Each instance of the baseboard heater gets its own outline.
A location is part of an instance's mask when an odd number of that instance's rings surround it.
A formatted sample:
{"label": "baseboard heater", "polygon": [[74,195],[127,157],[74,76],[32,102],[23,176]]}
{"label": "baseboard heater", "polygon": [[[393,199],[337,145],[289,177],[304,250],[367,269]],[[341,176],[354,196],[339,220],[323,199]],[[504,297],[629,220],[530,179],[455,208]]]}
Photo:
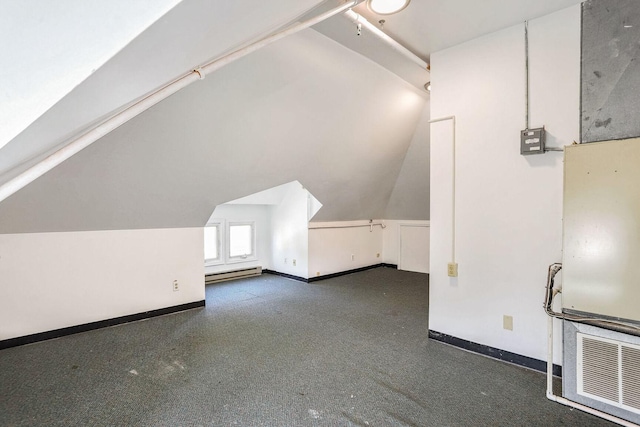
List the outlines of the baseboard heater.
{"label": "baseboard heater", "polygon": [[242,278],[257,276],[262,275],[262,267],[258,266],[258,267],[228,271],[223,272],[206,274],[205,277],[205,284],[211,284],[231,280]]}

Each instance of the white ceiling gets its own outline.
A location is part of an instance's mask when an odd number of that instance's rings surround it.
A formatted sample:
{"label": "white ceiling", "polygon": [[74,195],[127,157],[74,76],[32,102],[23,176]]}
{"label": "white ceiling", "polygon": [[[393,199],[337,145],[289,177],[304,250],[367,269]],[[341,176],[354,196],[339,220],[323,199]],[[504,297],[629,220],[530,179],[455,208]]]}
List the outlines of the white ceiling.
{"label": "white ceiling", "polygon": [[114,0],[106,2],[88,2],[84,0],[23,0],[0,2],[0,81],[2,85],[0,92],[0,148],[4,145],[102,65],[122,48],[177,4],[181,0]]}
{"label": "white ceiling", "polygon": [[582,2],[581,0],[412,0],[407,8],[394,15],[382,16],[372,13],[363,2],[354,9],[375,24],[381,19],[386,20],[383,30],[421,58],[427,61],[432,53],[519,23],[557,11]]}
{"label": "white ceiling", "polygon": [[[424,157],[419,149],[406,156],[416,138],[423,138],[420,123],[425,121],[422,112],[428,95],[420,88],[426,72],[410,78],[400,55],[381,54],[372,38],[363,43],[349,40],[351,23],[338,15],[322,29],[308,30],[258,51],[165,100],[0,203],[0,233],[195,226],[203,225],[216,205],[297,179],[324,204],[317,220],[343,220],[382,217],[388,211],[405,220],[415,197],[428,187],[428,174],[415,158]],[[322,0],[273,0],[268,4],[254,0],[183,0],[73,89],[0,150],[0,182],[6,181],[94,122],[206,60],[233,49],[296,19]],[[407,9],[386,19],[384,29],[424,59],[437,50],[579,3],[575,0],[413,0]],[[378,19],[361,4],[356,10],[376,23]],[[45,96],[47,88],[32,80],[34,92]],[[64,11],[52,10],[53,17],[64,22]],[[401,208],[398,212],[387,209],[391,198]],[[328,0],[320,8],[333,7],[342,0]],[[421,203],[418,214],[429,215]]]}
{"label": "white ceiling", "polygon": [[[1,40],[0,76],[4,86],[0,93],[0,134],[4,131],[11,135],[25,129],[4,147],[7,139],[0,137],[0,184],[38,161],[54,148],[96,121],[204,61],[267,31],[283,25],[313,7],[326,10],[343,1],[339,0],[272,0],[268,6],[254,0],[239,0],[232,2],[220,0],[185,0],[140,35],[133,43],[146,46],[135,67],[126,71],[117,65],[119,61],[111,61],[95,71],[91,56],[83,57],[76,45],[89,46],[92,53],[102,51],[94,40],[97,36],[103,44],[109,42],[111,51],[122,49],[114,58],[125,55],[132,50],[123,49],[128,40],[117,39],[117,32],[105,37],[103,31],[110,16],[127,18],[132,15],[133,6],[123,0],[104,2],[110,6],[111,15],[99,8],[72,7],[79,0],[65,0],[54,8],[46,8],[47,0],[27,0],[19,2],[2,3],[3,7],[20,4],[19,11],[0,14],[0,24],[5,18]],[[520,22],[578,3],[578,0],[413,0],[406,9],[397,14],[385,17],[384,30],[425,60],[433,52]],[[343,16],[337,16],[314,28],[347,47],[365,56],[419,88],[429,79],[429,74],[365,32],[361,37],[356,36],[352,23]],[[63,38],[73,36],[74,63],[66,64],[64,56],[51,49],[47,52],[47,67],[58,66],[57,75],[69,77],[81,69],[85,74],[69,81],[71,85],[58,93],[47,86],[47,80],[35,78],[44,68],[35,65],[42,52],[41,40],[47,39],[57,46],[69,46]],[[381,17],[372,14],[363,2],[355,9],[374,23]],[[99,79],[88,79],[63,99],[70,88],[85,78],[87,73],[101,75]],[[25,82],[32,95],[14,93],[24,85],[12,82]],[[77,13],[84,13],[81,22],[92,23],[79,28],[73,24],[77,19]],[[130,3],[139,8],[147,4],[149,0],[137,0]],[[163,5],[173,5],[178,0],[163,0]],[[162,34],[163,40],[158,30],[164,27],[173,29]],[[78,10],[76,15],[67,13],[67,9]],[[64,116],[53,112],[67,110]],[[194,17],[193,10],[198,10],[200,15]],[[120,40],[120,48],[112,46]],[[51,114],[42,114],[47,108]],[[88,31],[87,25],[96,30]]]}
{"label": "white ceiling", "polygon": [[[182,227],[204,226],[217,205],[297,179],[324,205],[315,218],[319,221],[350,220],[382,217],[401,170],[425,103],[425,94],[373,63],[313,30],[306,30],[262,49],[223,68],[166,99],[99,140],[7,199],[0,203],[0,233]],[[147,44],[131,43],[109,66],[127,70],[135,67]],[[77,104],[65,109],[47,112],[51,119],[63,120],[77,109]],[[104,76],[96,73],[90,78],[93,87],[109,89]],[[97,90],[91,99],[98,99],[103,93]],[[202,10],[189,11],[197,16]],[[171,30],[162,26],[160,33]]]}
{"label": "white ceiling", "polygon": [[[26,0],[20,13],[10,14],[14,27],[26,26],[27,32],[35,34],[33,43],[21,42],[22,51],[6,50],[8,57],[4,58],[6,40],[0,39],[0,120],[0,183],[5,182],[42,158],[51,150],[78,134],[89,125],[203,63],[253,39],[262,37],[318,4],[322,0],[272,0],[267,4],[253,0],[191,0],[181,1],[154,23],[141,33],[131,40],[109,32],[110,26],[104,23],[117,19],[118,14],[133,15],[151,0],[96,0],[92,3],[81,0],[61,0],[45,10],[53,28],[37,26],[41,3],[49,5],[48,0]],[[20,133],[5,145],[2,136],[4,121],[20,124]],[[80,7],[81,12],[67,13],[78,2],[112,5],[111,15],[105,13],[108,8]],[[45,38],[66,49],[43,52],[36,41]],[[87,20],[95,29],[91,30],[74,22]],[[22,109],[15,105],[25,99],[32,99]],[[93,58],[99,52],[103,63],[97,63]],[[33,102],[45,102],[43,111]],[[26,87],[15,85],[14,81],[24,81]],[[19,64],[14,67],[4,66],[6,62]],[[119,7],[132,2],[136,7]],[[95,37],[103,40],[101,44],[95,44]],[[110,52],[110,58],[102,58],[106,52]],[[47,65],[41,68],[35,67],[41,62]],[[58,82],[52,89],[50,81]],[[70,46],[67,38],[75,39]],[[67,50],[75,53],[69,57]],[[76,32],[66,29],[75,28]]]}

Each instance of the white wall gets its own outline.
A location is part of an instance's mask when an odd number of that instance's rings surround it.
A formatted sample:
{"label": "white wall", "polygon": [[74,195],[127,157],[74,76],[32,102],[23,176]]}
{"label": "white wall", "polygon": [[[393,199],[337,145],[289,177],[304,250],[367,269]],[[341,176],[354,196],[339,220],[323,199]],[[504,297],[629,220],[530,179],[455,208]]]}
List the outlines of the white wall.
{"label": "white wall", "polygon": [[[275,188],[280,196],[267,198],[265,194],[271,189],[217,207],[209,221],[221,220],[225,223],[232,221],[256,221],[256,238],[258,246],[258,259],[241,263],[208,265],[204,268],[207,273],[260,265],[264,268],[304,278],[326,275],[384,263],[400,264],[401,226],[419,227],[418,232],[428,232],[429,221],[403,220],[374,220],[375,225],[383,221],[386,228],[376,225],[371,232],[368,220],[335,222],[307,222],[319,203],[299,182],[295,181]],[[428,272],[428,255],[414,261],[411,271]],[[419,241],[417,246],[407,249],[410,254],[421,252]],[[249,204],[255,201],[268,201],[268,205]],[[239,204],[242,200],[248,204]]]}
{"label": "white wall", "polygon": [[[0,234],[0,340],[6,339],[198,301],[204,299],[203,235],[202,228],[124,230],[54,233]],[[274,267],[268,263],[271,253],[271,212],[278,208],[261,205],[222,205],[215,213],[226,220],[256,220],[258,261],[218,266],[206,270],[211,271],[258,265],[303,277],[329,274],[382,263],[383,233],[381,226],[375,226],[372,233],[368,227],[308,230],[310,254],[308,264],[305,256],[306,214],[306,196],[299,197],[304,190],[293,195],[288,203],[303,214],[290,214],[289,220],[284,215],[274,221],[274,233],[287,233],[288,221],[305,225],[293,227],[296,237],[279,250],[279,258],[286,254],[297,257],[297,268]],[[339,225],[366,225],[368,220],[337,223],[314,223],[314,226]],[[173,292],[173,280],[179,280],[180,291]]]}
{"label": "white wall", "polygon": [[[383,245],[382,262],[388,264],[392,264],[400,266],[401,262],[401,226],[419,227],[418,232],[429,234],[430,221],[406,220],[383,220],[386,227],[383,231]],[[429,263],[428,253],[420,265],[419,272],[428,272]],[[414,251],[410,247],[408,251]],[[419,248],[415,248],[415,251],[419,251]],[[428,236],[426,241],[428,244]]]}
{"label": "white wall", "polygon": [[[256,245],[256,259],[245,261],[218,264],[205,266],[205,273],[211,273],[260,266],[264,269],[271,269],[271,233],[270,206],[266,205],[254,205],[224,204],[216,207],[209,221],[221,220],[223,229],[224,229],[222,238],[226,240],[220,245],[223,252],[221,255],[224,260],[227,249],[226,238],[227,240],[227,224],[231,222],[255,221]],[[204,251],[199,261],[202,263],[204,259]]]}
{"label": "white wall", "polygon": [[[342,222],[315,222],[310,225],[309,234],[309,277],[321,276],[378,264],[382,262],[382,227],[374,226],[371,232],[367,221],[344,221]],[[318,227],[333,227],[331,228],[316,228]]]}
{"label": "white wall", "polygon": [[[400,260],[400,225],[418,226],[422,232],[426,227],[428,233],[429,221],[405,220],[374,220],[375,224],[384,223],[385,229],[378,225],[374,226],[371,232],[367,220],[361,221],[325,222],[314,222],[310,224],[309,235],[309,277],[321,276],[384,263],[398,265]],[[418,271],[427,273],[429,266],[428,255],[419,266]],[[410,247],[409,252],[415,252],[420,251],[418,247]],[[353,261],[350,255],[354,255]]]}
{"label": "white wall", "polygon": [[383,220],[386,227],[383,231],[383,248],[382,259],[384,263],[397,265],[399,262],[400,238],[400,225],[402,224],[429,227],[430,221],[414,220]]}
{"label": "white wall", "polygon": [[[432,119],[455,114],[457,122],[457,179],[456,213],[458,278],[448,278],[446,269],[451,256],[451,122],[436,123],[431,126],[431,200],[430,329],[465,339],[538,359],[546,357],[546,316],[542,309],[547,266],[561,259],[562,152],[526,157],[519,155],[519,133],[525,126],[525,98],[524,27],[518,25],[432,55],[432,86],[431,103]],[[531,107],[531,127],[546,126],[552,145],[566,145],[579,138],[580,5],[530,21]],[[513,315],[513,331],[503,330],[503,315]]]}
{"label": "white wall", "polygon": [[309,193],[297,181],[290,185],[287,193],[281,203],[271,208],[271,252],[272,258],[271,262],[272,268],[276,271],[308,279],[308,213]]}
{"label": "white wall", "polygon": [[[180,229],[126,230],[59,233],[11,234],[0,235],[0,340],[6,339],[193,302],[204,300],[203,259],[203,237],[201,228]],[[180,291],[173,292],[173,280],[178,280]]]}

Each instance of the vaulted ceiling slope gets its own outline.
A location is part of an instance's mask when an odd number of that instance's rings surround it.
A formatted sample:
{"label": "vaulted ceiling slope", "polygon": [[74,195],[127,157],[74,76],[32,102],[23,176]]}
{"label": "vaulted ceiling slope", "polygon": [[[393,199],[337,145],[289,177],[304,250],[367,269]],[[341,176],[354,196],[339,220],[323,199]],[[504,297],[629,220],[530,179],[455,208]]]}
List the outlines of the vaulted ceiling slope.
{"label": "vaulted ceiling slope", "polygon": [[[38,59],[40,49],[33,46],[23,46],[21,67],[1,67],[3,92],[5,87],[9,88],[8,98],[0,104],[0,121],[13,121],[13,109],[20,116],[21,112],[14,104],[24,97],[12,92],[26,84],[37,100],[48,100],[47,111],[42,116],[33,108],[28,109],[35,117],[28,116],[30,122],[39,116],[32,124],[0,150],[0,184],[34,164],[52,150],[87,127],[129,103],[203,63],[246,43],[261,37],[297,18],[322,2],[322,0],[272,0],[268,2],[253,0],[183,0],[133,40],[108,34],[114,23],[101,25],[101,20],[114,19],[104,9],[110,10],[124,23],[148,3],[156,4],[147,0],[87,2],[83,0],[64,0],[53,2],[42,0],[27,0],[23,2],[3,2],[2,5],[20,3],[25,12],[2,17],[14,23],[10,28],[36,20],[41,7],[47,14],[47,22],[51,22],[48,38],[61,43],[69,39],[67,25],[78,29],[72,34],[74,39],[86,39],[90,46],[105,44],[115,56],[84,79],[95,68],[102,64],[93,59],[94,52],[90,49],[80,49],[77,45],[85,46],[79,41],[62,45]],[[56,91],[39,74],[43,68],[53,68],[63,76],[79,74],[69,85],[76,86],[73,90]],[[72,58],[67,58],[67,51],[73,52]],[[6,48],[13,52],[11,41]],[[30,28],[36,34],[42,36],[37,29]],[[170,0],[161,0],[160,5]],[[88,29],[84,21],[91,24]]]}
{"label": "vaulted ceiling slope", "polygon": [[428,102],[422,112],[422,117],[414,134],[410,145],[405,156],[401,170],[389,199],[383,218],[389,219],[418,220],[430,219],[430,131],[429,127],[430,111],[430,103]]}
{"label": "vaulted ceiling slope", "polygon": [[[217,204],[294,180],[300,181],[324,205],[314,220],[343,220],[382,217],[394,187],[426,101],[425,94],[376,64],[313,30],[305,30],[243,58],[179,92],[117,129],[12,196],[0,204],[0,233],[203,226]],[[167,39],[161,30],[150,41],[146,32],[139,44],[132,43],[108,64],[111,77],[89,82],[94,86],[73,94],[81,104],[72,103],[47,119],[52,120],[81,113],[79,105],[90,105],[90,99],[105,95],[104,87],[118,91],[117,78],[137,65],[147,49],[162,50],[162,45],[154,45],[155,38]],[[167,27],[165,31],[177,34],[190,30],[189,20],[185,20],[179,28]],[[50,123],[40,130],[45,133],[55,123]]]}
{"label": "vaulted ceiling slope", "polygon": [[88,2],[84,0],[23,0],[0,2],[0,81],[2,85],[0,92],[0,149],[42,114],[160,17],[177,4],[181,0],[152,0]]}

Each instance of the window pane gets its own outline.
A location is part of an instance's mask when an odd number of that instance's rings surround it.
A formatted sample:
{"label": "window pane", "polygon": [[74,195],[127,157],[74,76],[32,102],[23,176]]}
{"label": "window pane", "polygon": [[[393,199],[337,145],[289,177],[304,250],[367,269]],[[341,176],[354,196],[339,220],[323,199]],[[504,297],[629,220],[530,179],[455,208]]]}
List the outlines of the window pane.
{"label": "window pane", "polygon": [[229,257],[238,257],[253,255],[253,229],[252,225],[233,225],[229,227]]}
{"label": "window pane", "polygon": [[218,226],[208,226],[204,228],[204,252],[205,260],[215,260],[219,259],[219,249]]}

